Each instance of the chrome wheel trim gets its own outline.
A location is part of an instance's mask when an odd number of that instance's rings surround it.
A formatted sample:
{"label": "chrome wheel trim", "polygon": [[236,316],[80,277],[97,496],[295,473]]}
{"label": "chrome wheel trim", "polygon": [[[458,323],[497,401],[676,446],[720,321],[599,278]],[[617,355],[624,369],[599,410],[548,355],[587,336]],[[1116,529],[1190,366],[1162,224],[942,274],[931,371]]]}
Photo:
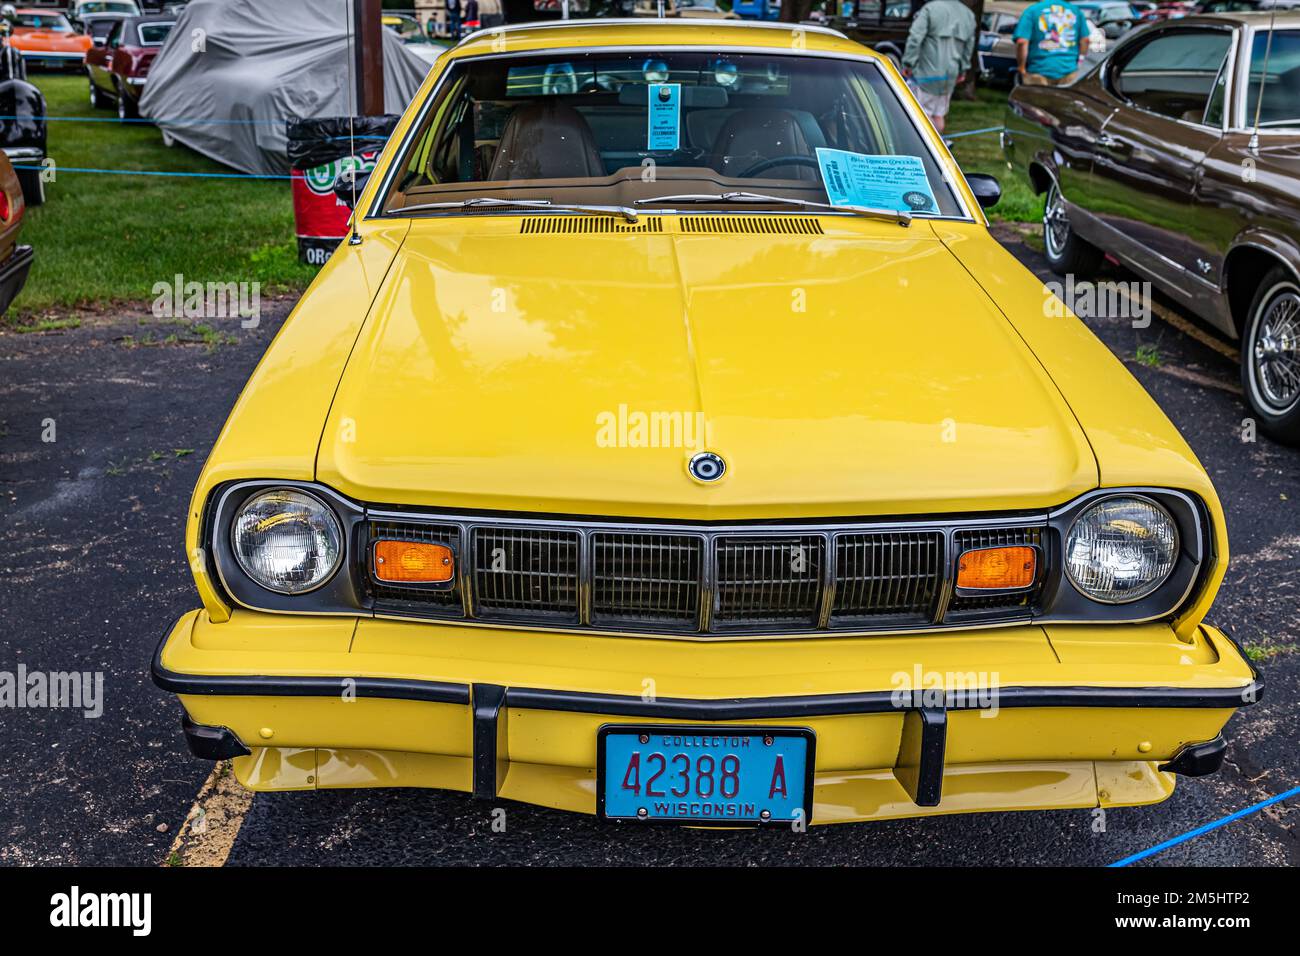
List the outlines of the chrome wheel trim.
{"label": "chrome wheel trim", "polygon": [[1054,182],[1049,190],[1045,206],[1043,220],[1044,244],[1051,259],[1060,259],[1064,254],[1065,246],[1069,239],[1071,230],[1063,198]]}
{"label": "chrome wheel trim", "polygon": [[1266,297],[1258,317],[1253,323],[1247,358],[1249,364],[1251,389],[1258,404],[1272,413],[1285,414],[1300,404],[1300,291],[1293,284],[1287,283],[1274,288]]}

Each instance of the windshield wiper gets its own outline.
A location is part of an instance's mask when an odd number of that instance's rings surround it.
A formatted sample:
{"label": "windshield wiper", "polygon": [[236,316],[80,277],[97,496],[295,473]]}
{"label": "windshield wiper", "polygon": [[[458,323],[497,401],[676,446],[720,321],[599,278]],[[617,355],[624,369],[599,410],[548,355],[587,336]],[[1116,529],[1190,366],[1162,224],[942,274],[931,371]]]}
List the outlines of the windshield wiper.
{"label": "windshield wiper", "polygon": [[869,217],[886,219],[904,226],[909,226],[912,219],[910,212],[852,205],[837,205],[786,197],[780,197],[742,191],[733,191],[720,194],[691,194],[673,195],[635,200],[636,205],[671,202],[682,203],[770,203],[846,212]]}
{"label": "windshield wiper", "polygon": [[467,200],[427,203],[403,207],[393,211],[399,215],[406,213],[430,210],[445,210],[500,207],[520,207],[553,211],[575,212],[594,215],[618,215],[630,223],[637,223],[640,213],[635,209],[625,206],[572,204],[554,203],[548,200],[506,199],[491,197],[474,197]]}

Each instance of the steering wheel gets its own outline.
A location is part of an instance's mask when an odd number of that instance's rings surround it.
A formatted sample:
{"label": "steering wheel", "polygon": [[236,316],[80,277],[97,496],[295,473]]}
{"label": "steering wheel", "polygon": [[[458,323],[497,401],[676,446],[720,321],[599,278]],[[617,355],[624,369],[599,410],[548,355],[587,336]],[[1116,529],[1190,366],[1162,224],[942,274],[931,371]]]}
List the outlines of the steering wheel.
{"label": "steering wheel", "polygon": [[804,155],[785,155],[760,160],[735,175],[736,178],[745,178],[755,176],[769,169],[791,165],[818,168],[819,164],[817,159]]}

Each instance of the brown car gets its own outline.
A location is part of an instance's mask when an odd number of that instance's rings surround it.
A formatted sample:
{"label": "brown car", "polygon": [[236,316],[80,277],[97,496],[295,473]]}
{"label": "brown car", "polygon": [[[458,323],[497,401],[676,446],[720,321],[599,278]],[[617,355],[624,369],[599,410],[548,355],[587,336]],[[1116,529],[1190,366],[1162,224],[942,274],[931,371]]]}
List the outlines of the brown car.
{"label": "brown car", "polygon": [[1006,158],[1045,196],[1044,235],[1046,254],[1055,272],[1081,277],[1097,268],[1107,252],[1230,337],[1241,340],[1243,390],[1261,428],[1280,440],[1300,444],[1300,11],[1192,16],[1155,24],[1126,36],[1104,62],[1069,87],[1020,86],[1011,96],[1003,142]]}
{"label": "brown car", "polygon": [[34,258],[32,246],[18,245],[17,241],[25,211],[23,192],[16,173],[6,155],[0,151],[0,317],[4,314],[13,300],[24,286]]}

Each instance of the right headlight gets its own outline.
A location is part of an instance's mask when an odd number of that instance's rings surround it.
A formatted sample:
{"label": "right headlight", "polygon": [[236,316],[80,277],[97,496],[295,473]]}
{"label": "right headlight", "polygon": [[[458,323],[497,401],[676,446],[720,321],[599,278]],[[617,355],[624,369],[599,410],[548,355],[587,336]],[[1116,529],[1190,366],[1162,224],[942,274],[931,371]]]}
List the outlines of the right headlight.
{"label": "right headlight", "polygon": [[231,541],[235,557],[244,573],[261,587],[280,594],[293,595],[311,591],[328,581],[340,564],[343,554],[343,537],[339,522],[332,510],[314,495],[284,487],[254,495],[236,513],[232,528]]}
{"label": "right headlight", "polygon": [[1174,569],[1179,550],[1178,526],[1166,509],[1152,500],[1131,496],[1116,496],[1103,499],[1087,508],[1076,517],[1067,534],[1065,550],[1065,569],[1070,580],[1078,590],[1093,600],[1109,604],[1129,603],[1149,595],[1166,581]]}

